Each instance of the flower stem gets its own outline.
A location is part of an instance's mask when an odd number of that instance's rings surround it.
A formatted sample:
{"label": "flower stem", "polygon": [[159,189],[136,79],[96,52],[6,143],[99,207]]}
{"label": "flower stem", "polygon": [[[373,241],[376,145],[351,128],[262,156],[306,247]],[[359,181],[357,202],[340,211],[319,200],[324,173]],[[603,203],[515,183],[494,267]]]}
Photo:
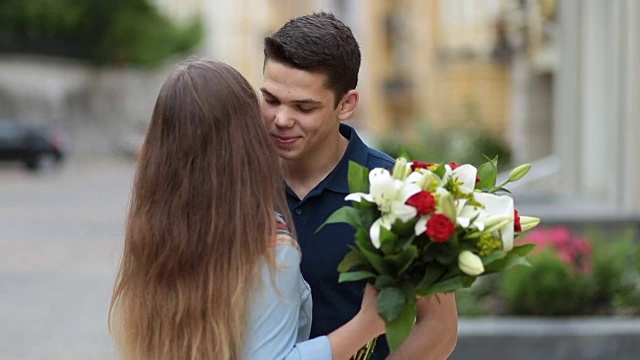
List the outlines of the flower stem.
{"label": "flower stem", "polygon": [[351,360],[369,360],[371,357],[376,346],[377,340],[377,338],[375,338],[370,341],[357,352],[352,356]]}

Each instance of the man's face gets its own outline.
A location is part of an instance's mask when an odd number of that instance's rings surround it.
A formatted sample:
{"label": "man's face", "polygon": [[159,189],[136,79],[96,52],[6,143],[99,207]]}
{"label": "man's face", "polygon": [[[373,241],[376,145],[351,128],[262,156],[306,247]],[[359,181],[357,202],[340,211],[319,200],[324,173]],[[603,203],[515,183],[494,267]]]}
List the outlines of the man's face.
{"label": "man's face", "polygon": [[295,69],[274,61],[268,60],[264,68],[262,85],[260,89],[262,94],[261,108],[262,116],[277,147],[278,153],[281,158],[287,160],[298,160],[303,159],[312,161],[326,153],[329,147],[334,147],[340,121],[338,107],[335,107],[334,93],[325,87],[326,75],[319,73]]}

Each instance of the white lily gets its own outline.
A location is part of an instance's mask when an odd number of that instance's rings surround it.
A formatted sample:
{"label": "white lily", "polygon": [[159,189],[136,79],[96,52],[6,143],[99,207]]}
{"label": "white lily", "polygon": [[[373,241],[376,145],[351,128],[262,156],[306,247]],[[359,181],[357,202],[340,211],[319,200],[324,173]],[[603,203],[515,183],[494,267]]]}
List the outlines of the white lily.
{"label": "white lily", "polygon": [[397,219],[406,222],[416,216],[417,212],[415,208],[406,204],[406,201],[415,194],[421,191],[420,187],[414,183],[407,183],[392,177],[388,170],[380,168],[376,168],[370,171],[369,176],[370,188],[368,193],[353,193],[348,195],[344,200],[360,202],[363,199],[376,204],[381,213],[381,217],[374,222],[370,229],[370,235],[372,243],[376,248],[380,248],[380,228],[383,227],[389,231]]}
{"label": "white lily", "polygon": [[408,175],[405,181],[408,183],[414,183],[418,185],[422,190],[428,191],[430,188],[435,187],[442,185],[442,180],[434,173],[426,169],[420,169],[413,172]]}
{"label": "white lily", "polygon": [[465,164],[458,167],[452,170],[448,163],[445,167],[446,171],[443,180],[444,184],[452,177],[458,180],[460,183],[458,188],[461,193],[468,194],[473,192],[475,188],[476,181],[477,169],[473,166],[469,164]]}
{"label": "white lily", "polygon": [[457,213],[456,220],[459,225],[464,228],[467,228],[473,225],[476,228],[481,231],[485,230],[484,229],[484,223],[477,220],[480,214],[482,209],[479,207],[467,204],[467,199],[459,199],[457,206]]}
{"label": "white lily", "polygon": [[489,227],[495,228],[497,224],[501,224],[495,230],[500,232],[504,251],[509,251],[513,248],[514,234],[514,203],[511,197],[504,195],[497,195],[489,193],[474,193],[474,199],[485,206],[480,210],[479,215],[472,224],[480,230]]}

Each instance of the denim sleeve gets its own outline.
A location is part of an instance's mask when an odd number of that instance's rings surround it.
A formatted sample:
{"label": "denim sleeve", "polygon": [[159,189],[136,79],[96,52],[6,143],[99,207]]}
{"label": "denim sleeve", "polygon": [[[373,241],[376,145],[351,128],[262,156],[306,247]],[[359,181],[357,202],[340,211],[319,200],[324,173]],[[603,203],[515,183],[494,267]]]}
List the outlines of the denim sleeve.
{"label": "denim sleeve", "polygon": [[267,265],[263,264],[261,269],[262,283],[261,288],[256,290],[255,297],[251,305],[250,325],[244,354],[246,360],[278,359],[295,360],[329,360],[333,358],[328,337],[322,336],[308,340],[309,329],[299,329],[301,311],[304,311],[301,297],[300,286],[302,279],[299,267],[300,261],[300,255],[299,250],[290,245],[278,245],[276,251],[277,266],[274,273],[275,283],[271,278]]}

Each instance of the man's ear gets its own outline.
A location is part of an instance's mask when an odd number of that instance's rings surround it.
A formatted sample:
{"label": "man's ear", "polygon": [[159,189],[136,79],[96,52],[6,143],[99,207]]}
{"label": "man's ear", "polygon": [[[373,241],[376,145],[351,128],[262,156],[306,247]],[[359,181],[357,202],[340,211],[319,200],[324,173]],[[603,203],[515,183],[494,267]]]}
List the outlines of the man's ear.
{"label": "man's ear", "polygon": [[344,121],[349,119],[357,108],[359,101],[359,93],[356,89],[352,89],[346,93],[343,97],[341,101],[338,105],[338,116],[339,120]]}

